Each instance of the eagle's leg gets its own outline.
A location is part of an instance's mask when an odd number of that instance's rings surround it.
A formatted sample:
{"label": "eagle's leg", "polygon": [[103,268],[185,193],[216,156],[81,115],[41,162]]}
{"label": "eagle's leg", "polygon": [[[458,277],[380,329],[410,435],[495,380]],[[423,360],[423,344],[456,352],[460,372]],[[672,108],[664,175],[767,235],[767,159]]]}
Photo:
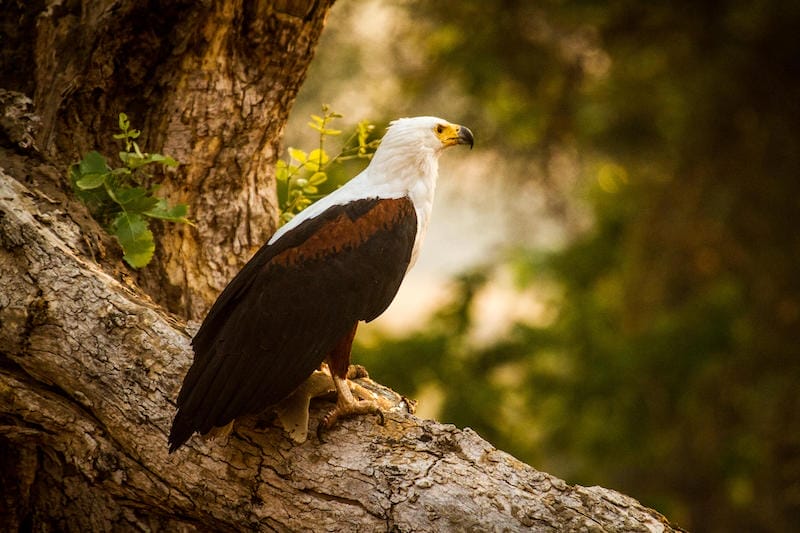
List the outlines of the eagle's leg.
{"label": "eagle's leg", "polygon": [[320,422],[317,428],[317,435],[320,441],[324,441],[322,436],[324,431],[333,427],[339,419],[364,414],[376,414],[379,418],[382,426],[384,422],[384,416],[377,403],[371,400],[356,400],[351,391],[347,379],[352,344],[358,324],[355,324],[352,329],[337,345],[328,356],[327,360],[337,395],[337,406],[327,414]]}

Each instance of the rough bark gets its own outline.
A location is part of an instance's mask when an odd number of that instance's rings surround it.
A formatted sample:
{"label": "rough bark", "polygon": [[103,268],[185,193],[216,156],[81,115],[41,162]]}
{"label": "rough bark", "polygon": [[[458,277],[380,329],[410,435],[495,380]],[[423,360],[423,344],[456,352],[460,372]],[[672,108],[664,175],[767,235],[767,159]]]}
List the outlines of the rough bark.
{"label": "rough bark", "polygon": [[[5,286],[0,298],[0,446],[4,463],[15,463],[15,469],[3,469],[3,519],[12,529],[57,530],[142,530],[416,531],[672,531],[664,518],[628,497],[604,488],[573,486],[528,466],[488,444],[472,431],[391,412],[382,428],[370,416],[343,422],[323,444],[313,438],[298,446],[266,419],[239,422],[225,445],[194,439],[173,455],[167,455],[166,438],[180,382],[192,358],[186,326],[160,309],[135,286],[111,277],[84,255],[84,240],[79,226],[46,194],[26,187],[0,169],[0,272]],[[312,424],[329,405],[316,403],[312,413]]]}
{"label": "rough bark", "polygon": [[161,229],[156,261],[137,275],[139,284],[168,309],[187,317],[201,317],[223,287],[276,228],[276,201],[272,170],[288,113],[310,62],[332,0],[295,0],[267,1],[221,0],[160,2],[133,0],[47,0],[39,2],[9,2],[0,18],[5,35],[0,60],[0,86],[30,95],[41,122],[34,141],[47,159],[66,166],[91,149],[115,155],[120,149],[112,138],[120,111],[128,113],[134,126],[143,130],[142,147],[150,152],[167,153],[184,163],[177,174],[164,176],[163,192],[174,202],[188,203],[195,226],[171,226]]}

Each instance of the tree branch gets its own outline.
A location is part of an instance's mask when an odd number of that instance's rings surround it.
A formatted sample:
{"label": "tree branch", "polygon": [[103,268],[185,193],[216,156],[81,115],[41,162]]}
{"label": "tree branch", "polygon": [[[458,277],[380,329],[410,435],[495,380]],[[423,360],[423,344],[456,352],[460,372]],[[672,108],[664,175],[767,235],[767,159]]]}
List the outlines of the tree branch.
{"label": "tree branch", "polygon": [[[194,437],[174,455],[167,455],[167,434],[178,389],[192,358],[187,326],[164,313],[135,287],[109,275],[84,256],[81,231],[68,214],[51,205],[0,168],[0,397],[0,441],[19,464],[19,476],[4,491],[11,526],[26,520],[60,524],[64,529],[171,529],[258,530],[535,531],[673,531],[662,516],[624,495],[604,488],[572,486],[498,451],[473,432],[395,412],[386,414],[386,426],[378,426],[371,416],[348,420],[330,432],[325,445],[312,438],[299,446],[265,418],[240,421],[225,446]],[[312,425],[328,406],[312,408]]]}

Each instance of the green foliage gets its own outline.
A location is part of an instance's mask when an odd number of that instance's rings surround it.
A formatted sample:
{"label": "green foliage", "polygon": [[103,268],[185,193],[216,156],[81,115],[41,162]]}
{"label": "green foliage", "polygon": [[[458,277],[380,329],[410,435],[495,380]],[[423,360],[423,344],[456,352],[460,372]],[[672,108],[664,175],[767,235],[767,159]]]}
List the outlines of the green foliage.
{"label": "green foliage", "polygon": [[318,147],[308,152],[297,148],[289,147],[287,151],[289,156],[286,160],[280,159],[276,165],[276,178],[278,186],[280,217],[280,223],[284,224],[290,220],[298,213],[329,192],[329,175],[332,166],[351,160],[370,160],[379,143],[379,139],[369,140],[375,126],[364,120],[360,121],[337,155],[331,158],[325,148],[329,137],[335,137],[342,134],[342,130],[331,128],[330,125],[335,119],[342,118],[341,114],[331,111],[328,105],[322,105],[322,116],[312,115],[308,126],[318,132],[319,140]]}
{"label": "green foliage", "polygon": [[123,259],[134,268],[144,267],[151,261],[155,248],[155,241],[149,227],[149,220],[154,219],[191,224],[186,217],[188,209],[185,204],[170,205],[166,200],[155,196],[159,186],[151,183],[152,177],[147,171],[152,164],[176,168],[179,163],[170,157],[160,154],[143,153],[136,141],[141,132],[130,128],[128,117],[122,112],[119,116],[120,133],[113,135],[115,139],[123,141],[125,149],[118,154],[123,166],[112,169],[103,155],[96,151],[88,152],[80,162],[71,166],[69,172],[70,182],[77,197],[86,204],[93,216],[111,233],[116,237],[123,250]]}
{"label": "green foliage", "polygon": [[[794,531],[800,511],[799,489],[800,384],[800,233],[792,223],[800,209],[800,116],[796,32],[800,17],[800,3],[764,1],[698,4],[690,16],[670,3],[535,3],[513,0],[500,6],[493,2],[413,2],[416,38],[426,56],[418,62],[428,70],[409,76],[423,102],[440,86],[452,94],[455,79],[473,99],[463,120],[509,157],[548,162],[548,154],[575,154],[582,185],[575,190],[592,214],[593,226],[557,251],[522,250],[484,273],[488,284],[502,266],[515,268],[528,289],[554,288],[549,321],[535,326],[522,321],[493,343],[475,346],[469,333],[477,328],[479,283],[457,282],[452,305],[442,308],[424,329],[404,338],[383,337],[359,348],[356,356],[370,368],[371,374],[412,397],[434,387],[443,395],[440,419],[469,426],[526,461],[579,483],[612,486],[654,506],[679,524],[697,531]],[[475,19],[494,22],[475,27]]]}

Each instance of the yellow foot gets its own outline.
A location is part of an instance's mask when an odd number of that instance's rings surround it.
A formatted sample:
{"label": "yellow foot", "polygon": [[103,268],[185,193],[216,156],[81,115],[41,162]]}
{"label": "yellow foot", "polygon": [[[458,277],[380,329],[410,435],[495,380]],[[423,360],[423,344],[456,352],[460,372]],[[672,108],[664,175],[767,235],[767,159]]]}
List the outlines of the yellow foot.
{"label": "yellow foot", "polygon": [[365,414],[374,414],[379,417],[379,425],[385,425],[385,419],[382,411],[375,402],[367,400],[363,400],[350,403],[341,402],[322,419],[317,428],[317,436],[320,442],[326,442],[323,437],[324,432],[334,426],[339,419]]}

